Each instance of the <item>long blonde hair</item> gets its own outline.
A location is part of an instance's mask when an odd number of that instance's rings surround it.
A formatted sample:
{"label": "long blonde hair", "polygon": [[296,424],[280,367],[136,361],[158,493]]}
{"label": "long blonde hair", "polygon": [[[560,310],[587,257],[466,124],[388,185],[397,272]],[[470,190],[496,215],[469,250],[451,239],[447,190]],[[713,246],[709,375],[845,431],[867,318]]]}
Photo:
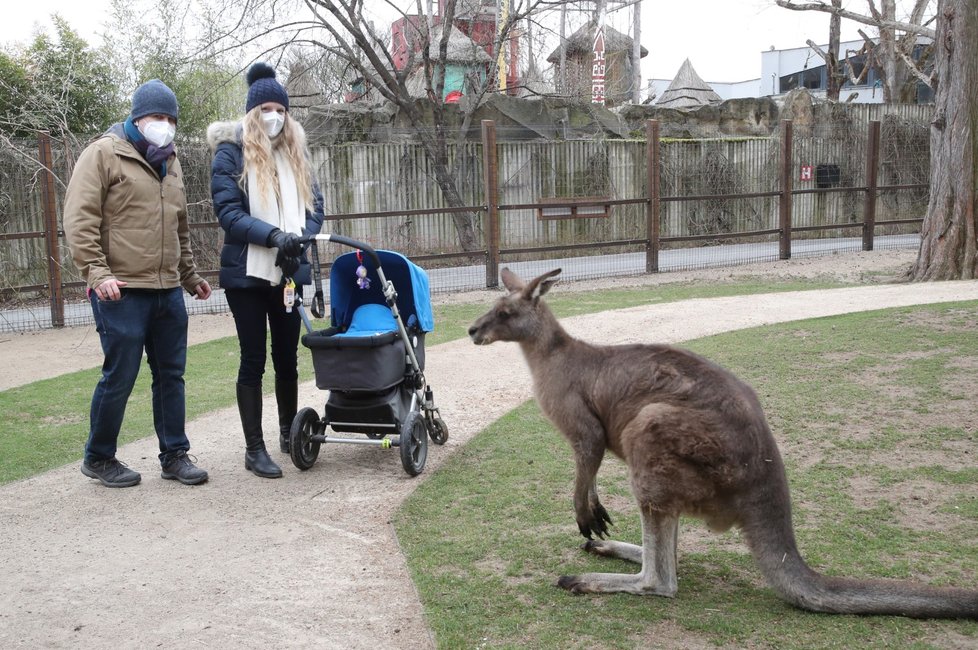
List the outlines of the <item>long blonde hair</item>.
{"label": "long blonde hair", "polygon": [[273,191],[277,201],[281,202],[279,181],[273,157],[273,148],[281,150],[292,168],[300,198],[308,211],[313,209],[313,198],[311,166],[307,155],[305,133],[299,124],[293,120],[287,111],[283,129],[273,142],[266,133],[263,123],[261,105],[255,107],[245,115],[242,139],[242,147],[244,162],[239,184],[243,189],[247,190],[247,178],[250,170],[255,169],[261,199],[267,202],[269,187]]}

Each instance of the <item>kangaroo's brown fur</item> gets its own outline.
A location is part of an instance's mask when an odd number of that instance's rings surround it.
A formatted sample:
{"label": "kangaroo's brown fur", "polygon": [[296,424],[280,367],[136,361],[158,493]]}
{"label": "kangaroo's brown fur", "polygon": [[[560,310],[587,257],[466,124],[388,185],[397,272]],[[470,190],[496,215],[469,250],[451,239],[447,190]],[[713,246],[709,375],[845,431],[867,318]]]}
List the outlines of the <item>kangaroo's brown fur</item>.
{"label": "kangaroo's brown fur", "polygon": [[[676,552],[679,515],[701,517],[714,531],[739,526],[766,579],[783,599],[799,608],[828,613],[884,614],[926,618],[978,618],[978,590],[931,587],[908,582],[858,580],[823,576],[810,569],[797,550],[792,526],[789,491],[780,454],[754,391],[731,373],[694,353],[666,345],[592,345],[568,335],[541,298],[552,286],[560,268],[525,283],[506,268],[501,278],[509,292],[469,328],[469,336],[479,346],[508,340],[519,343],[532,374],[535,395],[542,410],[572,444],[576,466],[574,504],[579,531],[588,539],[583,548],[598,555],[617,557],[642,564],[639,574],[588,574],[559,577],[558,585],[573,592],[624,592],[672,597],[677,593]],[[631,487],[639,506],[643,531],[642,546],[604,539],[611,521],[598,497],[595,478],[606,449],[623,459],[630,471]]]}

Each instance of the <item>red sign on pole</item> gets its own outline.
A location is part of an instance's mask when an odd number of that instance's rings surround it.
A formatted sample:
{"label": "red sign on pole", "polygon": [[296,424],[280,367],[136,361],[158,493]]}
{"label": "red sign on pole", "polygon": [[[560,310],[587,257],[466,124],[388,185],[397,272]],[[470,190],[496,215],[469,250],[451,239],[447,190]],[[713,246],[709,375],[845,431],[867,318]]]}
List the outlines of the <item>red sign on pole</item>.
{"label": "red sign on pole", "polygon": [[802,165],[800,173],[800,181],[811,181],[813,178],[813,167],[810,165]]}

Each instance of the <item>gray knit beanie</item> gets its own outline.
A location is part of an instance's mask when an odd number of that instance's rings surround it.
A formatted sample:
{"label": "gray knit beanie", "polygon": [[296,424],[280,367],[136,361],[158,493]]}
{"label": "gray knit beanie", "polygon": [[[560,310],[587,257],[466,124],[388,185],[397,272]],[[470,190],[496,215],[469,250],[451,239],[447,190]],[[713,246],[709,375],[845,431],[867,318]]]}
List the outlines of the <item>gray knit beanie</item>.
{"label": "gray knit beanie", "polygon": [[179,108],[176,96],[171,89],[158,79],[152,79],[139,86],[133,94],[132,99],[132,108],[130,116],[133,122],[149,114],[161,114],[169,116],[177,120],[179,116]]}
{"label": "gray knit beanie", "polygon": [[284,87],[275,79],[276,73],[274,69],[266,63],[258,62],[251,66],[246,75],[246,80],[249,87],[246,104],[246,112],[250,112],[251,109],[267,102],[277,102],[289,110],[289,99],[288,94]]}

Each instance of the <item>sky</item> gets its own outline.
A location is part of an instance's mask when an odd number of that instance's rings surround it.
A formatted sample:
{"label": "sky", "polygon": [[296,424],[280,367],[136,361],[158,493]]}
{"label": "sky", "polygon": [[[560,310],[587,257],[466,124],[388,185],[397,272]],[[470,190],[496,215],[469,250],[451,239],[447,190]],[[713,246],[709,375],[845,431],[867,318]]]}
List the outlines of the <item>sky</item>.
{"label": "sky", "polygon": [[[828,41],[829,15],[818,12],[796,12],[776,7],[774,0],[642,0],[642,44],[650,53],[642,62],[642,78],[672,79],[687,57],[700,77],[709,82],[733,82],[759,78],[761,65],[760,53],[771,48],[784,49],[805,46],[805,41],[810,38],[820,44]],[[110,17],[110,0],[16,0],[7,3],[0,25],[0,44],[29,41],[36,26],[51,27],[50,14],[57,12],[90,43],[100,43],[97,34],[104,32]],[[611,17],[612,26],[625,32],[631,19],[626,9]],[[854,22],[843,21],[842,40],[859,39]],[[865,3],[852,1],[853,10],[864,11]]]}

